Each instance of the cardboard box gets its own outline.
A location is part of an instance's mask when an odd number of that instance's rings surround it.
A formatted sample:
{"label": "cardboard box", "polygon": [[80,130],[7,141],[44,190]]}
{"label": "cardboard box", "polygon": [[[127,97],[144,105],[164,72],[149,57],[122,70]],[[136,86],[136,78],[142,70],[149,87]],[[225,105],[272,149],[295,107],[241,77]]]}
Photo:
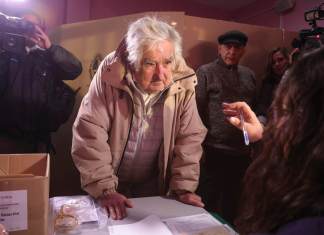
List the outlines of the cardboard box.
{"label": "cardboard box", "polygon": [[50,160],[48,154],[0,154],[0,223],[4,224],[9,231],[10,235],[47,235],[48,215],[49,185],[49,166]]}

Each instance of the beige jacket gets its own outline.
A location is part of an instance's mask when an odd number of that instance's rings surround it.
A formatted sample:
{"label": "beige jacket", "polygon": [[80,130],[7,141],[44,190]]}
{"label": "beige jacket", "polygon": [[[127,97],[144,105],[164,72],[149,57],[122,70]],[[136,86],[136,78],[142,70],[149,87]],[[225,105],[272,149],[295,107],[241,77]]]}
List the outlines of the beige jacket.
{"label": "beige jacket", "polygon": [[[120,165],[128,138],[132,120],[133,108],[132,93],[128,85],[126,76],[131,76],[116,53],[112,53],[106,57],[100,66],[91,84],[88,92],[82,102],[76,119],[73,128],[72,155],[75,164],[80,172],[82,188],[94,197],[100,196],[105,189],[111,192],[116,191],[118,184],[118,178],[116,174]],[[202,122],[197,111],[194,86],[198,83],[195,75],[176,82],[166,91],[163,112],[163,131],[164,137],[159,156],[159,187],[161,195],[176,190],[183,190],[194,192],[197,188],[199,176],[199,161],[202,155],[202,149],[201,144],[205,137],[207,131]],[[173,74],[174,81],[189,74],[193,74],[193,70],[186,65],[183,59],[179,61]]]}

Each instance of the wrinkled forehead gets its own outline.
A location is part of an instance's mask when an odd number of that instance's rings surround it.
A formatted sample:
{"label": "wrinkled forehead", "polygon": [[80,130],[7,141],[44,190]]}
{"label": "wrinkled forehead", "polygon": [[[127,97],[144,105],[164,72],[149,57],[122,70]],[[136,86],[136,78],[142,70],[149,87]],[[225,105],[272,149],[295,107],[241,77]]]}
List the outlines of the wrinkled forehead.
{"label": "wrinkled forehead", "polygon": [[147,58],[159,56],[161,56],[165,58],[169,58],[174,56],[175,51],[174,50],[174,45],[170,42],[166,40],[162,41],[147,45],[143,47],[143,58],[141,59]]}
{"label": "wrinkled forehead", "polygon": [[220,44],[220,46],[224,47],[222,48],[231,49],[229,48],[241,49],[245,47],[245,46],[242,45],[242,44],[234,42],[230,42],[228,43]]}

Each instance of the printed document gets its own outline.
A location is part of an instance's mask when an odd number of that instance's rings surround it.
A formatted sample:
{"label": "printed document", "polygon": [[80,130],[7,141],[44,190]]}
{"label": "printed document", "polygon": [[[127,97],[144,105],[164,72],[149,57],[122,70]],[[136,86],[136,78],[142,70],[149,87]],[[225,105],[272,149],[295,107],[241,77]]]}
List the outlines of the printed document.
{"label": "printed document", "polygon": [[172,235],[172,234],[165,224],[164,224],[158,216],[154,215],[151,215],[138,222],[130,224],[122,225],[117,225],[109,226],[109,234],[112,235]]}
{"label": "printed document", "polygon": [[191,234],[195,234],[200,232],[214,227],[218,227],[222,226],[223,228],[223,224],[211,216],[211,215],[203,213],[205,214],[198,214],[196,215],[177,217],[163,220],[167,225],[174,235]]}

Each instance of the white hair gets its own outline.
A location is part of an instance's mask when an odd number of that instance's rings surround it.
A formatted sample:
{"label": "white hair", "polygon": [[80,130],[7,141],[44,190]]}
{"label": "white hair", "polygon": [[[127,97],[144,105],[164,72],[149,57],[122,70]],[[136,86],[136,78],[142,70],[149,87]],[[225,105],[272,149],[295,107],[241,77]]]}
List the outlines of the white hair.
{"label": "white hair", "polygon": [[141,18],[129,25],[128,31],[126,35],[126,40],[128,55],[128,60],[135,70],[138,71],[140,67],[143,54],[145,49],[151,48],[166,40],[172,43],[174,47],[174,54],[175,60],[182,56],[182,42],[181,37],[177,31],[171,26],[167,23],[157,19],[156,17],[151,17],[148,16]]}

